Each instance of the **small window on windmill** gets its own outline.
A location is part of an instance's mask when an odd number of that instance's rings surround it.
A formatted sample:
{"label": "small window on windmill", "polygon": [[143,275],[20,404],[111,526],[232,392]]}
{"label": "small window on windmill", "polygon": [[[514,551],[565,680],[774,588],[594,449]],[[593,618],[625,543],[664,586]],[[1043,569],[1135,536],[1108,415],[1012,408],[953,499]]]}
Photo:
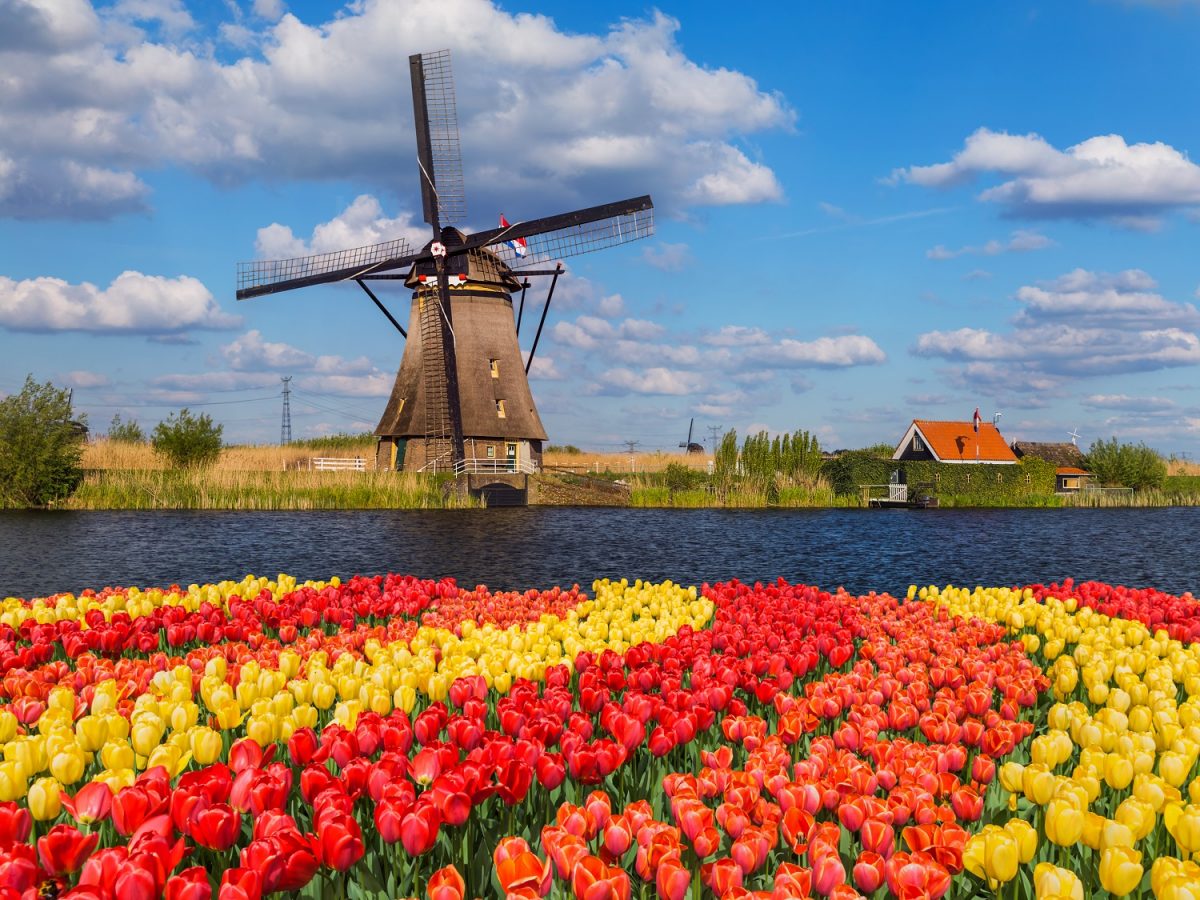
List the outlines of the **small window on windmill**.
{"label": "small window on windmill", "polygon": [[495,445],[488,445],[486,449],[486,454],[487,458],[491,459],[495,458]]}
{"label": "small window on windmill", "polygon": [[505,401],[501,399],[496,399],[496,406],[497,416],[500,418],[506,418],[505,405]]}
{"label": "small window on windmill", "polygon": [[499,360],[494,358],[489,359],[489,365],[491,377],[495,379],[499,379]]}

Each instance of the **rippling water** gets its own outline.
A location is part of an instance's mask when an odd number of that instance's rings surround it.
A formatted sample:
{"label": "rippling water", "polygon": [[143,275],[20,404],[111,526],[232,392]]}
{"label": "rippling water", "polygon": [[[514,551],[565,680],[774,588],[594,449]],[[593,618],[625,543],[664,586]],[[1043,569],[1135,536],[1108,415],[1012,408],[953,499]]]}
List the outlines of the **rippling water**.
{"label": "rippling water", "polygon": [[285,572],[302,578],[393,571],[432,577],[451,575],[463,584],[485,583],[494,589],[544,587],[610,576],[697,583],[735,577],[748,581],[784,578],[832,588],[901,592],[911,583],[1010,584],[1077,578],[1200,593],[1200,508],[1102,510],[651,510],[579,508],[520,508],[452,511],[244,512],[0,512],[0,595],[31,596],[110,585],[168,585]]}

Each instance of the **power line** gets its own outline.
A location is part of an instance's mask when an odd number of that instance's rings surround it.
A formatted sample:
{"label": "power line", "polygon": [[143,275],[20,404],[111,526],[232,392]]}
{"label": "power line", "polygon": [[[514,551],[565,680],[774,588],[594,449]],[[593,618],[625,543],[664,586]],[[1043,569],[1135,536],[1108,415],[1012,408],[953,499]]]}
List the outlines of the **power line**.
{"label": "power line", "polygon": [[710,426],[712,425],[706,427],[710,432],[710,440],[713,452],[715,454],[716,449],[719,437],[723,430],[723,426]]}
{"label": "power line", "polygon": [[628,440],[621,442],[626,446],[629,453],[632,454],[635,452],[635,448],[642,442],[635,440]]}
{"label": "power line", "polygon": [[374,417],[375,413],[370,413],[353,406],[347,406],[342,399],[328,395],[321,394],[296,387],[292,390],[299,396],[312,397],[332,402],[338,404],[341,409],[354,413],[363,418],[370,418]]}

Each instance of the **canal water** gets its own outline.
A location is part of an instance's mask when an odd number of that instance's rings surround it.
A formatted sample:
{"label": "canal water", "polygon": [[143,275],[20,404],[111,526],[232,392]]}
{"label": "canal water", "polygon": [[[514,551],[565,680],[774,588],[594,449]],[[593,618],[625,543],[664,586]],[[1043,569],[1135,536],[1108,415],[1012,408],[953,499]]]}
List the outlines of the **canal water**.
{"label": "canal water", "polygon": [[656,510],[530,507],[486,510],[299,512],[0,512],[0,596],[37,596],[92,587],[199,583],[284,572],[304,579],[397,572],[429,577],[454,576],[460,584],[505,589],[584,584],[603,576],[700,583],[737,577],[745,581],[783,579],[848,590],[904,592],[909,584],[1008,585],[1076,578],[1200,594],[1200,508],[1067,510]]}

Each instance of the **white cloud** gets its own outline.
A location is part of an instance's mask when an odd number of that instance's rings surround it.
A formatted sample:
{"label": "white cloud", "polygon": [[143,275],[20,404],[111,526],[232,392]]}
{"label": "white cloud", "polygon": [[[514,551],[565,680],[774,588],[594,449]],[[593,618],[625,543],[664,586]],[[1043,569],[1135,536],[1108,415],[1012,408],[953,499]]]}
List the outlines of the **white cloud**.
{"label": "white cloud", "polygon": [[704,378],[699,373],[658,367],[653,367],[638,371],[626,368],[614,368],[603,373],[600,377],[601,383],[620,390],[643,394],[670,395],[685,395],[699,392],[704,386]]}
{"label": "white cloud", "polygon": [[603,316],[614,318],[623,314],[625,310],[625,305],[621,294],[611,294],[601,298],[597,304],[597,311]]}
{"label": "white cloud", "polygon": [[681,271],[694,262],[690,249],[686,243],[673,243],[662,242],[647,247],[643,250],[642,257],[643,261],[655,268],[669,272]]}
{"label": "white cloud", "polygon": [[1016,320],[1017,325],[1034,325],[1041,322],[1068,321],[1075,325],[1098,325],[1102,327],[1155,328],[1168,327],[1200,329],[1200,312],[1191,304],[1173,303],[1154,292],[1157,286],[1155,280],[1142,270],[1132,269],[1113,274],[1077,269],[1050,282],[1019,288],[1016,298],[1026,306]]}
{"label": "white cloud", "polygon": [[370,195],[360,195],[341,213],[329,221],[315,226],[310,239],[306,241],[296,237],[290,227],[275,223],[257,230],[256,253],[259,258],[271,259],[303,256],[361,247],[406,237],[414,250],[422,246],[428,238],[427,228],[414,225],[412,214],[404,213],[394,218],[386,217],[377,198]]}
{"label": "white cloud", "polygon": [[[741,150],[741,138],[766,130],[790,128],[795,116],[783,97],[736,70],[698,65],[680,49],[677,21],[660,13],[621,21],[603,33],[564,33],[545,15],[508,12],[488,0],[416,0],[404,4],[366,0],[347,5],[325,20],[302,21],[276,0],[255,0],[253,19],[238,12],[213,28],[231,54],[214,55],[180,0],[126,0],[95,10],[78,0],[9,0],[0,9],[0,50],[17,49],[0,57],[1,130],[21,188],[0,197],[0,216],[108,216],[144,207],[146,189],[139,176],[150,169],[176,165],[226,185],[249,179],[284,180],[325,179],[364,184],[378,194],[402,184],[412,198],[418,185],[414,166],[396,171],[412,140],[406,95],[408,53],[446,46],[453,51],[466,178],[473,207],[490,223],[497,208],[524,218],[651,190],[662,208],[777,200],[783,191],[770,167]],[[63,189],[71,165],[121,181],[93,199],[84,189]]]}
{"label": "white cloud", "polygon": [[728,325],[720,328],[718,332],[707,336],[703,339],[705,343],[715,346],[760,346],[770,342],[770,336],[761,328],[735,325]]}
{"label": "white cloud", "polygon": [[1140,269],[1109,274],[1077,269],[1053,281],[1020,288],[1015,297],[1022,307],[1012,320],[1013,329],[1003,333],[972,327],[927,332],[919,336],[913,349],[914,354],[967,364],[947,371],[958,384],[983,386],[995,390],[1042,392],[1059,386],[1074,378],[1129,373],[1200,364],[1200,315],[1192,305],[1171,302],[1155,292],[1156,282]]}
{"label": "white cloud", "polygon": [[1168,398],[1154,397],[1135,397],[1123,394],[1094,394],[1084,398],[1081,403],[1088,408],[1143,412],[1158,412],[1171,411],[1178,408],[1176,403]]}
{"label": "white cloud", "polygon": [[241,319],[223,312],[203,283],[189,276],[170,278],[125,271],[103,290],[88,282],[71,284],[61,279],[46,277],[17,281],[0,276],[0,325],[14,331],[50,332],[55,331],[80,331],[100,333],[162,334],[197,329],[227,329],[237,327]]}
{"label": "white cloud", "polygon": [[620,324],[619,333],[624,338],[634,340],[649,340],[661,336],[666,330],[661,324],[647,320],[627,318]]}
{"label": "white cloud", "polygon": [[760,364],[772,364],[783,366],[833,368],[880,364],[886,361],[886,355],[871,338],[861,335],[844,335],[835,337],[823,337],[805,342],[785,338],[771,347],[764,349],[756,359]]}
{"label": "white cloud", "polygon": [[993,256],[1008,252],[1030,252],[1055,246],[1056,242],[1036,231],[1018,230],[1013,232],[1007,241],[992,239],[981,245],[967,245],[953,250],[941,245],[937,245],[926,252],[926,257],[935,260],[947,260],[966,255],[978,255]]}
{"label": "white cloud", "polygon": [[89,389],[109,386],[112,382],[106,374],[82,370],[76,370],[60,375],[58,381],[67,387],[78,389]]}
{"label": "white cloud", "polygon": [[240,336],[230,343],[222,347],[222,352],[226,360],[234,371],[259,371],[268,370],[311,369],[316,363],[314,356],[285,343],[263,341],[261,333],[257,330],[251,330]]}
{"label": "white cloud", "polygon": [[997,175],[1001,182],[981,192],[978,199],[1003,205],[1012,213],[1029,217],[1103,219],[1122,226],[1140,229],[1157,228],[1161,212],[1200,205],[1200,168],[1183,152],[1161,142],[1128,144],[1120,134],[1097,136],[1060,151],[1037,134],[1016,135],[980,128],[967,138],[963,148],[949,162],[894,170],[890,181],[903,181],[927,187],[948,188],[967,183],[984,174]]}
{"label": "white cloud", "polygon": [[331,394],[343,397],[357,397],[372,398],[388,396],[394,384],[394,375],[379,371],[375,371],[367,374],[346,375],[340,374],[315,374],[296,377],[296,386],[302,389],[321,394]]}
{"label": "white cloud", "polygon": [[543,355],[538,355],[534,359],[528,373],[531,380],[542,380],[555,381],[564,380],[566,376],[558,369],[555,360],[551,357]]}

